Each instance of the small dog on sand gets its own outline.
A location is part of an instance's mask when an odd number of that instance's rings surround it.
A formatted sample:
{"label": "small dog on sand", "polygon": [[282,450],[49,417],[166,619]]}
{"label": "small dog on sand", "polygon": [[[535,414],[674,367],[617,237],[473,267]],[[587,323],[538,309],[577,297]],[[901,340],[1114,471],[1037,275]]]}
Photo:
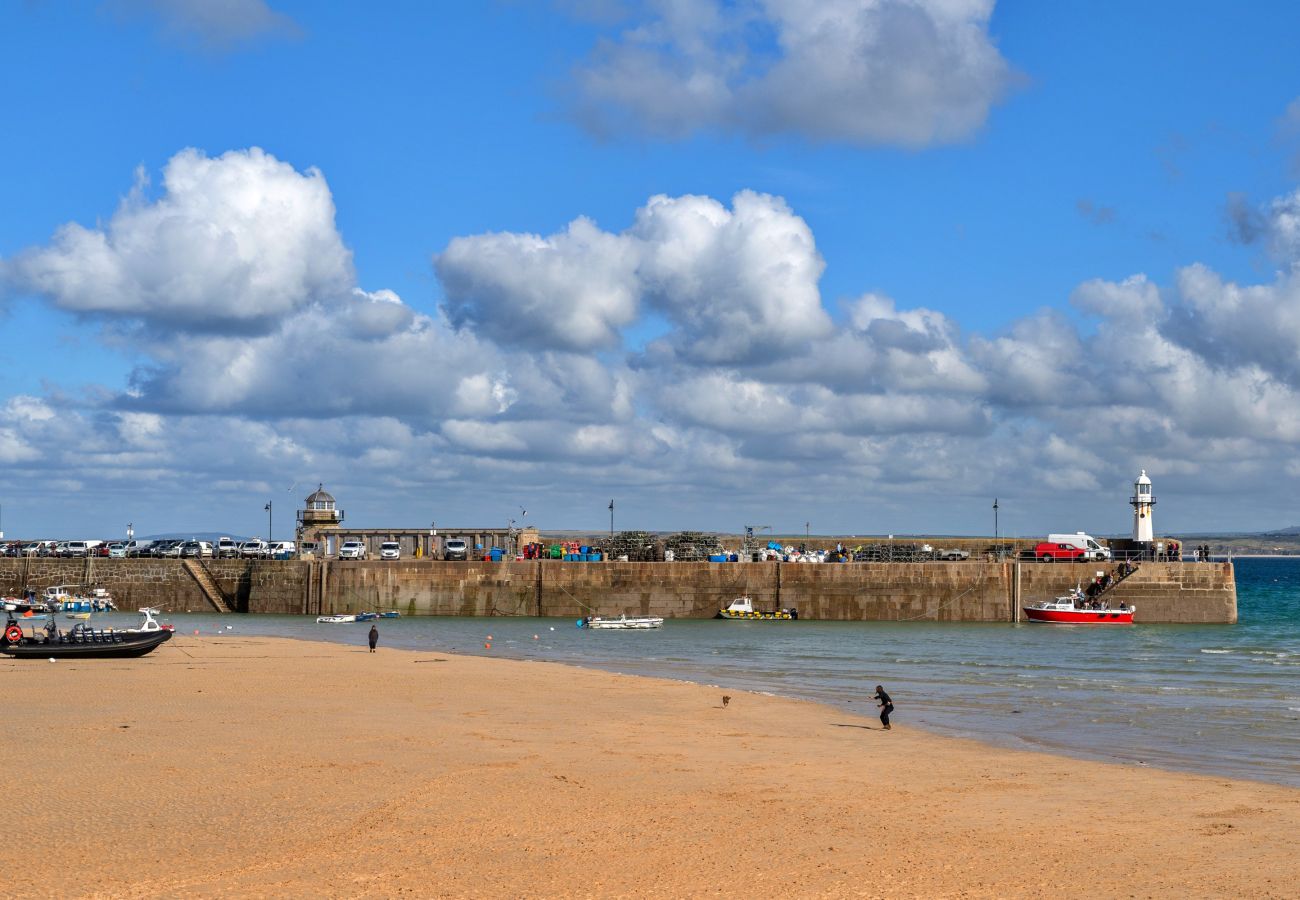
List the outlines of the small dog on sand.
{"label": "small dog on sand", "polygon": [[730,695],[723,695],[722,700],[722,704],[725,709],[727,707],[731,699]]}

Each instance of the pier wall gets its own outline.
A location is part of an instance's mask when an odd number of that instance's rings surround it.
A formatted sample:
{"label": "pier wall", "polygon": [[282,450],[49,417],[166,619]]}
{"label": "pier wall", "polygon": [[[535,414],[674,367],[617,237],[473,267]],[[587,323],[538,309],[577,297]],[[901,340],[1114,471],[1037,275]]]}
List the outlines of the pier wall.
{"label": "pier wall", "polygon": [[[312,615],[394,609],[406,615],[518,616],[659,615],[668,618],[707,618],[736,596],[748,594],[760,608],[794,607],[807,619],[831,620],[1015,622],[1020,604],[1060,594],[1077,583],[1087,583],[1101,566],[1096,564],[961,562],[825,564],[733,563],[624,563],[383,561],[286,561],[204,560],[204,564],[234,609],[245,612]],[[37,589],[64,583],[107,587],[123,610],[151,604],[172,611],[209,612],[213,608],[179,560],[62,560],[0,558],[0,594],[15,595],[27,586]],[[1233,623],[1237,619],[1235,579],[1231,563],[1145,563],[1109,595],[1110,602],[1137,605],[1137,621],[1173,623]]]}

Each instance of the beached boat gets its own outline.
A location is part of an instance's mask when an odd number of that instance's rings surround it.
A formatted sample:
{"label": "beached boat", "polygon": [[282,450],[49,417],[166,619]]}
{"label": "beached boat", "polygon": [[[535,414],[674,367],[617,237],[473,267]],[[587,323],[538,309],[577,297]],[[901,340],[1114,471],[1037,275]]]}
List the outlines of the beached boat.
{"label": "beached boat", "polygon": [[796,620],[798,616],[797,609],[792,608],[770,611],[755,610],[751,597],[743,596],[734,600],[726,607],[719,611],[717,618],[761,621]]}
{"label": "beached boat", "polygon": [[645,616],[641,617],[629,617],[624,614],[616,618],[610,617],[591,616],[578,620],[578,627],[599,630],[641,630],[659,628],[665,623],[662,617]]}
{"label": "beached boat", "polygon": [[1021,608],[1030,622],[1057,624],[1112,625],[1132,624],[1135,607],[1121,603],[1113,609],[1104,601],[1089,601],[1081,590],[1076,588],[1064,596],[1036,602]]}
{"label": "beached boat", "polygon": [[397,611],[386,611],[378,614],[378,618],[387,619],[392,618],[396,618],[400,617],[400,613]]}
{"label": "beached boat", "polygon": [[172,631],[161,628],[147,631],[137,630],[94,629],[87,624],[79,622],[69,631],[62,633],[51,619],[44,630],[27,635],[15,619],[11,611],[3,633],[0,637],[0,653],[15,658],[122,658],[143,656],[172,637]]}
{"label": "beached boat", "polygon": [[354,623],[358,621],[358,616],[354,614],[342,614],[338,615],[329,615],[317,617],[316,622],[319,624],[337,624]]}

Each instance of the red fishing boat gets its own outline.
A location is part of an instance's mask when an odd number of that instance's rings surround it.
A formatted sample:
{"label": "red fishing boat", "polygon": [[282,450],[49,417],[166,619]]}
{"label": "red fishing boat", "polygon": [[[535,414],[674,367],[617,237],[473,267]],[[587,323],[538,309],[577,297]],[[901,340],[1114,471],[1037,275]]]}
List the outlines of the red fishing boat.
{"label": "red fishing boat", "polygon": [[1076,588],[1064,596],[1027,605],[1022,608],[1029,622],[1060,624],[1111,625],[1133,624],[1135,607],[1121,603],[1112,608],[1107,601],[1087,599],[1082,591]]}

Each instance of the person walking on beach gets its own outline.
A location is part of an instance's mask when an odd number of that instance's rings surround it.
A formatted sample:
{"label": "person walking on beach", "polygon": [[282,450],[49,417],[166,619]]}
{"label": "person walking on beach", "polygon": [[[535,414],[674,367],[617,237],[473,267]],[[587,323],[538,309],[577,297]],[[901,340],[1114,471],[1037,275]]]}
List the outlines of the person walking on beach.
{"label": "person walking on beach", "polygon": [[876,685],[876,694],[871,698],[878,701],[881,710],[880,717],[884,730],[890,730],[889,716],[893,712],[894,708],[891,698],[885,691],[881,685]]}
{"label": "person walking on beach", "polygon": [[379,635],[376,625],[372,624],[368,637],[369,648],[369,652],[375,653]]}

